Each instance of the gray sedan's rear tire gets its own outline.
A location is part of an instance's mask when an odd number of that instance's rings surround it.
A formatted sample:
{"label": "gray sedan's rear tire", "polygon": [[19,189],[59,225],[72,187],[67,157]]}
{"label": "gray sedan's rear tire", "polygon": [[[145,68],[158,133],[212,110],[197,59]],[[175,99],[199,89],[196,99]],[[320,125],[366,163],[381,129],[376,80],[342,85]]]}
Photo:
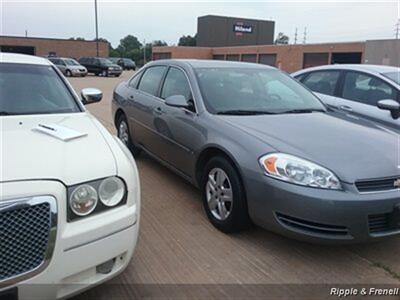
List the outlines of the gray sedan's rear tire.
{"label": "gray sedan's rear tire", "polygon": [[226,233],[233,233],[248,228],[251,223],[249,218],[246,198],[245,193],[239,174],[230,161],[220,155],[209,160],[205,167],[201,187],[202,191],[203,205],[210,222],[219,230]]}
{"label": "gray sedan's rear tire", "polygon": [[130,134],[128,122],[125,115],[123,114],[118,118],[117,123],[117,127],[118,137],[127,147],[135,157],[139,155],[141,153],[141,149],[134,145]]}

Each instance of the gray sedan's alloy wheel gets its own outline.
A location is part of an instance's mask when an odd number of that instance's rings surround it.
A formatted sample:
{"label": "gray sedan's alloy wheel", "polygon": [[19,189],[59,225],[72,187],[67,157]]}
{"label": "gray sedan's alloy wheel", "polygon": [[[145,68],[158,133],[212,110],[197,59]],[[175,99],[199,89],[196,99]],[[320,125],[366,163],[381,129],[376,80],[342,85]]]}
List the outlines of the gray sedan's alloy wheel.
{"label": "gray sedan's alloy wheel", "polygon": [[129,126],[125,115],[121,114],[118,119],[117,124],[116,122],[117,131],[117,135],[120,140],[124,143],[134,156],[140,155],[141,149],[135,146],[131,139],[130,131],[129,130]]}
{"label": "gray sedan's alloy wheel", "polygon": [[204,171],[201,183],[203,206],[210,221],[215,227],[223,232],[228,233],[237,232],[248,227],[251,223],[249,218],[245,191],[239,174],[233,163],[226,158],[221,156],[215,156],[208,161],[204,167]]}
{"label": "gray sedan's alloy wheel", "polygon": [[232,188],[231,183],[228,176],[221,168],[215,168],[210,171],[208,175],[208,179],[206,187],[206,195],[209,208],[211,212],[215,218],[222,221],[229,217],[232,210],[233,201]]}
{"label": "gray sedan's alloy wheel", "polygon": [[129,135],[128,126],[124,119],[119,124],[118,132],[118,136],[121,141],[128,147],[129,147]]}

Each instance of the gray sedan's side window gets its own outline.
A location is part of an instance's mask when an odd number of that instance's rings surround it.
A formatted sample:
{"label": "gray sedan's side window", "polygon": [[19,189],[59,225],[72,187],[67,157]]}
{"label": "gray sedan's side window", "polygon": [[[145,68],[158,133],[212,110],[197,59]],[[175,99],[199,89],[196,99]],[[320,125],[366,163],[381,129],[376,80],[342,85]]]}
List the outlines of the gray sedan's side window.
{"label": "gray sedan's side window", "polygon": [[166,68],[165,66],[153,66],[155,67],[150,67],[146,70],[144,72],[139,83],[139,85],[138,89],[154,96],[157,96],[157,93]]}
{"label": "gray sedan's side window", "polygon": [[323,94],[332,96],[334,95],[336,86],[340,73],[339,71],[316,71],[311,73],[303,80],[303,84],[304,84],[313,91]]}
{"label": "gray sedan's side window", "polygon": [[169,70],[165,79],[161,94],[161,98],[165,99],[170,96],[176,95],[180,95],[184,96],[186,100],[192,100],[191,90],[189,84],[185,75],[182,71],[176,68],[171,67]]}
{"label": "gray sedan's side window", "polygon": [[369,105],[376,106],[379,100],[390,99],[396,100],[397,96],[397,93],[394,88],[393,88],[382,80],[376,77],[366,74],[358,72],[347,72],[345,78],[343,88],[342,96],[343,98]]}
{"label": "gray sedan's side window", "polygon": [[137,89],[138,84],[141,76],[141,73],[137,74],[129,81],[129,86],[132,88]]}

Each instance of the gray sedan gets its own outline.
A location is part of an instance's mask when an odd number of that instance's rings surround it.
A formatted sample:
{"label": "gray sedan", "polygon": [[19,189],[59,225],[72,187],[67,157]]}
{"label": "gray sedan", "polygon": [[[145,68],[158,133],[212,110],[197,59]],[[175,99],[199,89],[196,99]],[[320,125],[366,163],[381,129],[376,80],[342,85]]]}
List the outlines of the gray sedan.
{"label": "gray sedan", "polygon": [[400,190],[399,135],[368,120],[355,118],[329,109],[304,87],[289,76],[271,67],[253,64],[217,61],[175,60],[150,62],[128,81],[120,83],[114,90],[112,107],[119,138],[130,148],[135,156],[144,151],[201,189],[205,212],[212,224],[223,232],[233,232],[246,228],[252,222],[265,228],[285,235],[310,241],[345,242],[359,242],[394,235],[400,233]]}

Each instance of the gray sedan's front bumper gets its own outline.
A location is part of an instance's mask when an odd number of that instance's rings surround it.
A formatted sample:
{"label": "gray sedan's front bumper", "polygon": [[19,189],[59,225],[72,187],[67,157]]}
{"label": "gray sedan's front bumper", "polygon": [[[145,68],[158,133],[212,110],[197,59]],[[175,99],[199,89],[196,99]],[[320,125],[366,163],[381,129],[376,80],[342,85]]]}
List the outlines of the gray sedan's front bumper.
{"label": "gray sedan's front bumper", "polygon": [[400,233],[400,219],[399,215],[400,211],[396,206],[400,205],[400,190],[360,194],[353,185],[343,184],[344,191],[325,190],[295,185],[257,174],[253,174],[254,176],[246,182],[249,211],[250,216],[256,224],[267,229],[292,237],[304,240],[319,242],[361,242],[393,235]]}

